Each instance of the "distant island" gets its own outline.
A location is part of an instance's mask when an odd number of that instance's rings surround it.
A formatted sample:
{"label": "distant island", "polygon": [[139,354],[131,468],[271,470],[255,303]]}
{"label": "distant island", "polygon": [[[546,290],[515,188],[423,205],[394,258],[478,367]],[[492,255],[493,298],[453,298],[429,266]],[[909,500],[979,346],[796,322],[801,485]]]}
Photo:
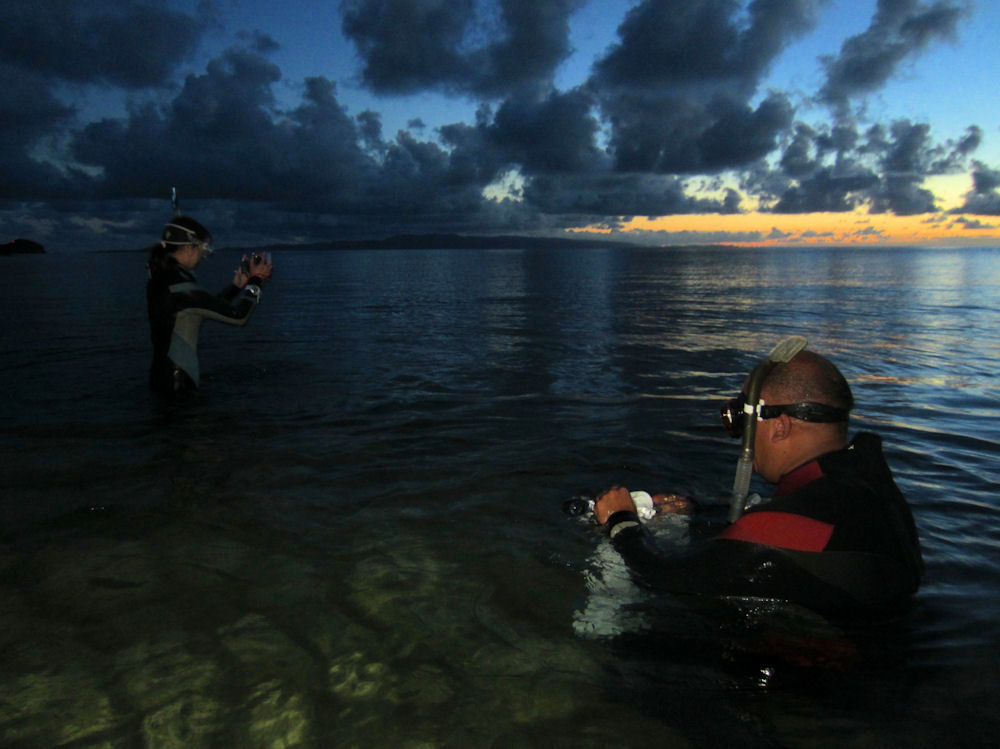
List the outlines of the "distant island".
{"label": "distant island", "polygon": [[19,238],[5,244],[0,245],[0,255],[27,254],[44,254],[44,247],[39,243],[26,239]]}

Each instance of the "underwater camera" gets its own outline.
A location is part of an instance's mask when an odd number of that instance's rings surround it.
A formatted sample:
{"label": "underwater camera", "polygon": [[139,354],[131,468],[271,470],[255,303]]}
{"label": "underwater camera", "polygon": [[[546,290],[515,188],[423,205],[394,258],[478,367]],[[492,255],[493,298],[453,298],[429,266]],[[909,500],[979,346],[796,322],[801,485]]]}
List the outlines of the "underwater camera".
{"label": "underwater camera", "polygon": [[241,261],[241,271],[248,276],[252,274],[251,269],[251,265],[254,263],[259,263],[267,260],[267,256],[264,254],[255,252],[249,255],[244,255]]}

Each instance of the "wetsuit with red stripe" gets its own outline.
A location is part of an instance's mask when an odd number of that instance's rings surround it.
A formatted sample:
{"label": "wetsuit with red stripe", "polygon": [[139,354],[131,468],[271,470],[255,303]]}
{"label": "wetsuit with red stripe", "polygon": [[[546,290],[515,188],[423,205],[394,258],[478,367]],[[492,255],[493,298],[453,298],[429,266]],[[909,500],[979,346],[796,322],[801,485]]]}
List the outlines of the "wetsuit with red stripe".
{"label": "wetsuit with red stripe", "polygon": [[793,601],[822,612],[847,613],[859,610],[895,608],[917,589],[924,569],[914,519],[883,457],[880,437],[862,432],[846,449],[824,455],[782,477],[772,501],[749,511],[712,540],[679,556],[662,550],[633,513],[617,512],[608,520],[613,544],[640,581],[656,589],[683,593],[767,597]]}

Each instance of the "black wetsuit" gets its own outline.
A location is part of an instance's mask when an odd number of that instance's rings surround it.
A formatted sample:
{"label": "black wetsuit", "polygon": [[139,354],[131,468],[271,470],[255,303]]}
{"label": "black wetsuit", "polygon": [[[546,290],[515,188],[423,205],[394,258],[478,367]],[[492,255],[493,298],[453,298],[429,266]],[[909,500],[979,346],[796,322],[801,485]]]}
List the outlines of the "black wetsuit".
{"label": "black wetsuit", "polygon": [[151,273],[147,286],[147,303],[153,348],[153,358],[150,373],[150,386],[155,390],[168,393],[199,387],[200,377],[197,349],[199,328],[203,319],[210,319],[241,326],[247,322],[256,306],[259,295],[258,279],[253,279],[242,289],[232,285],[216,296],[199,286],[192,272],[179,264],[172,258],[167,258],[168,268]]}
{"label": "black wetsuit", "polygon": [[886,464],[878,435],[862,433],[845,449],[824,455],[782,477],[773,500],[749,511],[713,539],[688,552],[673,555],[661,549],[633,512],[618,512],[607,521],[614,545],[639,580],[654,589],[683,593],[764,597],[793,601],[824,613],[849,615],[874,610],[894,610],[918,588],[924,567],[913,517]]}

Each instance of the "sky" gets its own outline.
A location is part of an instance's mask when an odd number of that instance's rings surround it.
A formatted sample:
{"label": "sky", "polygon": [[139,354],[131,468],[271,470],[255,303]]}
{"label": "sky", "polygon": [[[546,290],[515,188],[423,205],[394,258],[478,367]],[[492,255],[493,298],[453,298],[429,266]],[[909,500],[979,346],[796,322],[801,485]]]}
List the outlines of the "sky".
{"label": "sky", "polygon": [[49,251],[133,249],[150,245],[172,214],[170,191],[176,187],[180,209],[210,227],[218,247],[310,243],[420,233],[604,236],[649,244],[1000,245],[1000,104],[994,88],[1000,65],[1000,2],[966,0],[288,0],[15,0],[0,6],[0,243],[20,236],[42,242]]}

